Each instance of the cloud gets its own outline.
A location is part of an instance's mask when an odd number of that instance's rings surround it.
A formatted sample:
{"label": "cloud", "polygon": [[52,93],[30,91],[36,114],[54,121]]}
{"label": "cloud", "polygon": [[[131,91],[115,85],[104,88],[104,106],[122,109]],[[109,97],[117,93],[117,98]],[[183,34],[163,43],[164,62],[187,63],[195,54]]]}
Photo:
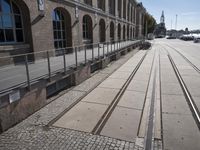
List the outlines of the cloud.
{"label": "cloud", "polygon": [[185,16],[196,15],[200,14],[200,12],[194,12],[196,11],[192,12],[185,12],[180,14],[183,16]]}

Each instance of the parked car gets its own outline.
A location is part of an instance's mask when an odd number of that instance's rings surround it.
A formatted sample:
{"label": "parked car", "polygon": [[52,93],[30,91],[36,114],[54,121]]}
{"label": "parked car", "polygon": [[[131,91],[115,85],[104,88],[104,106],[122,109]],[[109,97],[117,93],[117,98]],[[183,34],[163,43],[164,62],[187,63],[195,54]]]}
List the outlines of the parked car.
{"label": "parked car", "polygon": [[154,34],[153,33],[149,33],[147,38],[149,39],[147,40],[153,40],[154,38]]}
{"label": "parked car", "polygon": [[168,36],[167,39],[176,39],[176,37],[174,36]]}
{"label": "parked car", "polygon": [[194,37],[194,43],[200,43],[200,37],[196,37],[195,39]]}

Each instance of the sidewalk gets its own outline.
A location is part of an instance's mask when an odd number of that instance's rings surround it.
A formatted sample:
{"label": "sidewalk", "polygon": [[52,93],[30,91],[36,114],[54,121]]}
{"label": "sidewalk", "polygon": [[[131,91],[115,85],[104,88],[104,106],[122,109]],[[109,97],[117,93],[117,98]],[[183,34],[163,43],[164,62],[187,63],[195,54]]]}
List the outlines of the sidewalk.
{"label": "sidewalk", "polygon": [[11,150],[12,149],[47,149],[87,149],[85,150],[92,149],[134,149],[135,146],[134,143],[124,141],[106,137],[102,136],[94,135],[87,133],[66,129],[53,127],[47,127],[48,123],[54,119],[72,104],[78,100],[108,77],[112,73],[134,55],[135,51],[132,52],[113,63],[108,67],[100,71],[95,74],[90,78],[78,86],[65,93],[55,100],[17,125],[0,135],[0,149],[4,150],[7,149]]}

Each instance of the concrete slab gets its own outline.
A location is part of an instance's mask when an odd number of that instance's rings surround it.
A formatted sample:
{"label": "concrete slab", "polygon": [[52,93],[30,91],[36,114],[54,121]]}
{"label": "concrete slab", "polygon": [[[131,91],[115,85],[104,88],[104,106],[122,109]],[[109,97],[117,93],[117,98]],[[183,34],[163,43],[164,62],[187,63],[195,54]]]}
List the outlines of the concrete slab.
{"label": "concrete slab", "polygon": [[127,91],[129,90],[125,91],[124,95],[123,95],[118,104],[118,106],[130,108],[138,109],[142,110],[144,102],[145,94],[145,93],[138,92],[132,91]]}
{"label": "concrete slab", "polygon": [[134,80],[141,81],[143,81],[148,82],[149,78],[149,74],[140,74],[140,72],[137,72],[135,76],[134,75]]}
{"label": "concrete slab", "polygon": [[137,136],[137,132],[140,119],[141,113],[141,111],[133,109],[129,109],[121,107],[116,107],[116,108],[106,124],[101,133],[101,135],[102,135],[119,139],[128,141],[135,142]]}
{"label": "concrete slab", "polygon": [[134,79],[135,80],[132,80],[127,88],[127,90],[129,90],[141,92],[146,92],[147,88],[148,82],[142,81],[138,81]]}
{"label": "concrete slab", "polygon": [[174,115],[168,114],[163,114],[163,123],[164,149],[169,150],[199,150],[200,148],[200,142],[199,144],[200,138],[200,133],[198,128],[192,116],[193,115],[182,115],[172,114]]}
{"label": "concrete slab", "polygon": [[161,82],[161,90],[162,94],[177,95],[183,95],[183,93],[181,88],[179,84],[180,83],[168,83],[162,84]]}
{"label": "concrete slab", "polygon": [[118,69],[118,71],[123,72],[133,72],[133,71],[135,67],[135,65],[128,67],[125,66]]}
{"label": "concrete slab", "polygon": [[121,89],[124,84],[126,81],[125,79],[116,79],[108,78],[97,87],[106,88]]}
{"label": "concrete slab", "polygon": [[200,97],[198,97],[194,96],[193,99],[195,103],[198,108],[199,112],[200,110]]}
{"label": "concrete slab", "polygon": [[54,123],[53,126],[72,129],[87,132],[91,132],[105,111],[107,109],[108,105],[103,105],[91,103],[84,102],[80,102],[68,112],[62,116],[59,120]]}
{"label": "concrete slab", "polygon": [[117,71],[110,76],[109,77],[109,78],[122,79],[126,79],[126,81],[131,74],[131,72],[123,72]]}
{"label": "concrete slab", "polygon": [[165,113],[181,114],[186,114],[191,115],[191,112],[189,108],[186,100],[184,96],[182,95],[162,95],[162,111]]}
{"label": "concrete slab", "polygon": [[107,104],[109,105],[115,97],[119,91],[118,89],[114,89],[102,88],[95,88],[94,90],[81,100],[83,101],[81,102],[89,102],[94,103]]}

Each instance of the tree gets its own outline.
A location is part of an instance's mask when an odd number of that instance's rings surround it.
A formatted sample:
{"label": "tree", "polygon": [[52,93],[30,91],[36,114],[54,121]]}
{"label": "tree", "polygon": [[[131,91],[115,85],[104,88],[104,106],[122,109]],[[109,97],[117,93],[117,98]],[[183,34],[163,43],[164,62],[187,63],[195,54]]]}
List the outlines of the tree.
{"label": "tree", "polygon": [[[147,13],[146,12],[145,17],[144,32],[145,33],[149,34],[148,33],[153,33],[155,29],[157,24],[156,21],[153,16]],[[147,32],[146,31],[147,28]]]}

